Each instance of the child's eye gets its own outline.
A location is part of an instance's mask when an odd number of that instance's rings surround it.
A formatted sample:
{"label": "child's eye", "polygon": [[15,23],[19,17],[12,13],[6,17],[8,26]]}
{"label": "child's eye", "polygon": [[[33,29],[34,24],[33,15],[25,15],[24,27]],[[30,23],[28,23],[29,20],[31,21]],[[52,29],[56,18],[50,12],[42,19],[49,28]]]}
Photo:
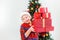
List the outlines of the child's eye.
{"label": "child's eye", "polygon": [[26,18],[27,18],[27,17],[26,16]]}

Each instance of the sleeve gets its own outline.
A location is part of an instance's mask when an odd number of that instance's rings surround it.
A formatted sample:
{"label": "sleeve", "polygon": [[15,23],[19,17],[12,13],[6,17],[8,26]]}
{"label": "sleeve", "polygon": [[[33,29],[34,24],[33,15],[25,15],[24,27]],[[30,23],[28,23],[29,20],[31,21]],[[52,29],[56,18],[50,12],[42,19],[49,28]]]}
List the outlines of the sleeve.
{"label": "sleeve", "polygon": [[25,31],[22,25],[20,29],[21,39],[24,40],[25,40],[26,36],[25,38]]}

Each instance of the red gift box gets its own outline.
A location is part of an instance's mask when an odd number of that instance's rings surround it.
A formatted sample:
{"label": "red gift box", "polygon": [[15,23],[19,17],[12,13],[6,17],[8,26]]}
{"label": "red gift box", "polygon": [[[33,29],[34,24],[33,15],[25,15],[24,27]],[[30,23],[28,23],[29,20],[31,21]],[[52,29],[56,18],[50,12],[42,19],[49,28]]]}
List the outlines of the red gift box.
{"label": "red gift box", "polygon": [[51,18],[51,14],[49,13],[42,13],[42,18]]}
{"label": "red gift box", "polygon": [[35,26],[35,32],[39,33],[38,32],[40,33],[43,32],[47,32],[55,30],[54,29],[54,27],[52,26],[48,26],[50,27],[41,28],[37,27],[37,29]]}
{"label": "red gift box", "polygon": [[46,7],[47,8],[42,7],[40,8],[39,9],[40,14],[41,12],[42,18],[50,18],[51,16],[50,12],[48,12],[48,8]]}
{"label": "red gift box", "polygon": [[33,17],[35,18],[33,19],[40,19],[41,18],[41,14],[39,12],[35,12]]}
{"label": "red gift box", "polygon": [[[52,27],[52,21],[50,17],[50,13],[48,13],[48,18],[46,18],[46,13],[42,13],[42,16],[41,15],[39,12],[36,12],[34,13],[34,19],[32,23],[34,25],[34,28],[36,32],[49,32],[49,31],[53,31],[54,30],[54,27]],[[42,17],[42,18],[41,18]]]}
{"label": "red gift box", "polygon": [[40,13],[45,13],[45,7],[44,9],[43,7],[39,9]]}
{"label": "red gift box", "polygon": [[42,27],[42,19],[34,19],[32,23],[34,26],[34,28],[41,27]]}
{"label": "red gift box", "polygon": [[54,29],[54,27],[52,27],[52,23],[51,19],[45,19],[45,27],[43,27],[43,20],[41,19],[34,19],[33,22],[34,28],[36,32],[47,32],[55,30]]}
{"label": "red gift box", "polygon": [[49,26],[45,27],[45,29],[46,33],[47,32],[55,30],[54,29],[54,27],[52,26]]}
{"label": "red gift box", "polygon": [[39,12],[42,13],[47,13],[48,12],[48,8],[46,7],[41,7],[40,9],[39,7]]}
{"label": "red gift box", "polygon": [[52,26],[52,20],[50,19],[45,19],[45,27]]}

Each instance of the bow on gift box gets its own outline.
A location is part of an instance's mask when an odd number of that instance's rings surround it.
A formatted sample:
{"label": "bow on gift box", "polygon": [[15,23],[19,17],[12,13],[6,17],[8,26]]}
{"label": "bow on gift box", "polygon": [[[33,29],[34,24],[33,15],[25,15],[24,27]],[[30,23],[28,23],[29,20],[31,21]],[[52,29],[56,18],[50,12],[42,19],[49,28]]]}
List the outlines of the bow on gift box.
{"label": "bow on gift box", "polygon": [[[52,21],[50,17],[51,17],[49,12],[48,12],[47,8],[40,8],[40,12],[35,12],[34,14],[34,18],[33,22],[34,28],[36,32],[47,32],[55,30],[54,29],[54,27],[52,25]],[[41,17],[41,15],[42,15],[42,16]]]}

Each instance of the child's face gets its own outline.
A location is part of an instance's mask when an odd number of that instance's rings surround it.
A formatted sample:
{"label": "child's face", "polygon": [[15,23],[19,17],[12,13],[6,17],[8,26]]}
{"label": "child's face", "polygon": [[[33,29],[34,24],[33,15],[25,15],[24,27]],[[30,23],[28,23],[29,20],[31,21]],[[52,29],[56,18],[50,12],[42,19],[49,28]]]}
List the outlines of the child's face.
{"label": "child's face", "polygon": [[21,20],[25,23],[29,23],[31,18],[29,15],[25,15],[21,18],[24,20]]}

